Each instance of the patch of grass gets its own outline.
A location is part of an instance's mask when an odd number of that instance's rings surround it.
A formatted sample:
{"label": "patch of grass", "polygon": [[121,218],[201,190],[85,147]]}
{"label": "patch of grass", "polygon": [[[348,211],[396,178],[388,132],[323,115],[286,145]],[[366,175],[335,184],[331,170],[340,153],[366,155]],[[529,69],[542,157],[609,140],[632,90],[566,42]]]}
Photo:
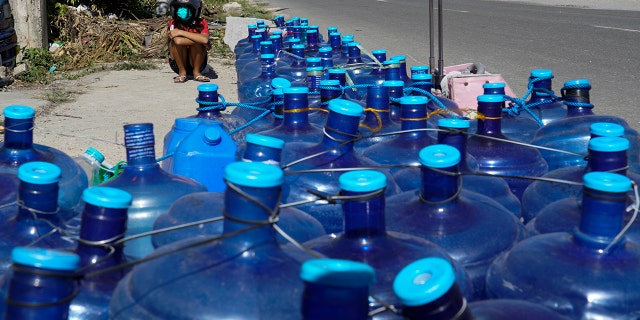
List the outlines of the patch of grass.
{"label": "patch of grass", "polygon": [[47,84],[51,82],[53,77],[50,72],[50,68],[55,65],[55,60],[47,48],[24,48],[23,51],[24,57],[24,61],[26,65],[26,72],[18,77],[18,79],[28,82]]}
{"label": "patch of grass", "polygon": [[57,89],[52,89],[43,95],[41,98],[50,102],[54,104],[66,103],[74,101],[76,96],[83,92],[73,90]]}
{"label": "patch of grass", "polygon": [[229,3],[229,0],[204,0],[206,4],[220,9],[208,18],[214,22],[225,23],[227,16],[242,17],[251,17],[268,20],[272,19],[275,16],[272,12],[266,9],[268,3],[264,2],[258,2],[243,0],[236,0],[242,6],[242,10],[231,12],[223,12],[222,9],[223,5]]}

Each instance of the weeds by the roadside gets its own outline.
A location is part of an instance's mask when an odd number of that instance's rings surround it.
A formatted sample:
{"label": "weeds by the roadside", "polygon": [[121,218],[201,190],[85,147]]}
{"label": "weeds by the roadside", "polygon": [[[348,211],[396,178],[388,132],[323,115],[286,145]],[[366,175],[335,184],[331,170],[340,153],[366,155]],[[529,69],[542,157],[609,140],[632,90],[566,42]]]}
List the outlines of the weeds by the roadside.
{"label": "weeds by the roadside", "polygon": [[69,90],[62,88],[57,88],[48,91],[40,97],[44,100],[48,101],[53,104],[67,103],[74,101],[77,95],[82,93],[81,91],[73,90]]}

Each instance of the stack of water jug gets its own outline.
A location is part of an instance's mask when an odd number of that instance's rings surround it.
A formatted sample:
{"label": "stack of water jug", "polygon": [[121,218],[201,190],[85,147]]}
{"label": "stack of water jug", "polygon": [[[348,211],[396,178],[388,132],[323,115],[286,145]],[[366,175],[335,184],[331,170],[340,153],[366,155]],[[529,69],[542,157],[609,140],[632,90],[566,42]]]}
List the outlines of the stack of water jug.
{"label": "stack of water jug", "polygon": [[637,183],[640,179],[638,133],[621,118],[597,114],[589,99],[591,87],[587,79],[567,80],[559,91],[552,88],[552,70],[532,69],[525,97],[506,97],[504,83],[485,83],[474,117],[440,94],[427,66],[408,66],[404,56],[387,57],[385,49],[367,50],[351,35],[341,34],[337,27],[328,27],[326,34],[306,19],[277,17],[268,24],[259,20],[248,26],[248,36],[235,47],[239,102],[223,100],[216,84],[199,85],[196,100],[197,114],[177,119],[163,141],[163,157],[157,160],[152,123],[125,124],[126,162],[112,167],[93,147],[76,158],[33,141],[35,110],[26,106],[13,105],[4,107],[4,141],[0,147],[1,291],[0,312],[5,319],[552,319],[640,319],[640,228]]}

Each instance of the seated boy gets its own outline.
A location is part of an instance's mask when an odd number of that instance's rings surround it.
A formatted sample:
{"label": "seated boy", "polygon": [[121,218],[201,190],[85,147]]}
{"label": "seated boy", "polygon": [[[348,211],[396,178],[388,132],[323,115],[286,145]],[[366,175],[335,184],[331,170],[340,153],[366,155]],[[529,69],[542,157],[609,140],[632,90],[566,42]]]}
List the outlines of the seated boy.
{"label": "seated boy", "polygon": [[207,52],[209,48],[209,30],[207,21],[199,16],[203,5],[201,0],[174,0],[171,2],[172,18],[169,22],[169,45],[170,59],[174,60],[177,67],[178,76],[174,77],[174,83],[183,83],[187,81],[187,75],[193,75],[193,80],[201,82],[209,82],[210,78],[200,73],[207,64]]}

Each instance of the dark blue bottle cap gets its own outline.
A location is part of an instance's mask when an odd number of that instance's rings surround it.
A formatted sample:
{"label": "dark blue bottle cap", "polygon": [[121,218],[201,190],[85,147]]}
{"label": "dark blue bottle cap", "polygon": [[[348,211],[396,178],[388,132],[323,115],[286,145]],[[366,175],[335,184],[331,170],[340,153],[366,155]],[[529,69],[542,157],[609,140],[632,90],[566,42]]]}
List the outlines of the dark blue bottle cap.
{"label": "dark blue bottle cap", "polygon": [[462,129],[466,129],[470,128],[470,120],[453,118],[442,118],[438,120],[438,126],[441,127],[447,128]]}
{"label": "dark blue bottle cap", "polygon": [[620,125],[615,123],[601,122],[597,122],[590,125],[590,134],[603,137],[620,137],[624,135],[625,128]]}
{"label": "dark blue bottle cap", "polygon": [[225,180],[235,184],[248,187],[265,188],[280,186],[283,181],[283,172],[279,167],[258,162],[233,162],[225,167]]}
{"label": "dark blue bottle cap", "polygon": [[82,198],[84,202],[94,205],[98,207],[117,209],[124,209],[129,207],[132,202],[132,195],[126,191],[116,188],[99,186],[95,186],[86,189],[83,191]]}
{"label": "dark blue bottle cap", "polygon": [[530,75],[531,77],[540,78],[544,78],[553,77],[553,71],[549,69],[533,69],[532,71],[531,69]]}
{"label": "dark blue bottle cap", "polygon": [[105,156],[99,151],[96,149],[92,147],[89,147],[84,153],[94,158],[97,162],[101,163],[105,160]]}
{"label": "dark blue bottle cap", "polygon": [[429,100],[427,97],[421,96],[404,96],[399,99],[401,105],[412,105],[427,104]]}
{"label": "dark blue bottle cap", "polygon": [[383,86],[392,87],[403,87],[404,85],[404,81],[398,80],[387,80],[382,83]]}
{"label": "dark blue bottle cap", "polygon": [[11,256],[13,263],[20,264],[26,266],[50,270],[71,271],[78,269],[80,263],[80,259],[78,255],[74,253],[60,250],[47,249],[31,247],[17,247],[12,250]]}
{"label": "dark blue bottle cap", "polygon": [[301,94],[308,93],[309,91],[308,87],[288,87],[282,89],[284,94]]}
{"label": "dark blue bottle cap", "polygon": [[18,170],[18,178],[22,181],[29,183],[42,185],[49,184],[58,183],[60,179],[61,175],[61,169],[53,163],[35,161],[33,162],[29,162],[21,165]]}
{"label": "dark blue bottle cap", "polygon": [[413,80],[422,81],[430,81],[434,78],[433,77],[431,74],[425,73],[415,73],[411,75],[411,79]]}
{"label": "dark blue bottle cap", "polygon": [[280,139],[269,136],[257,134],[249,133],[245,137],[246,143],[249,143],[268,147],[277,149],[281,149],[284,147],[285,141]]}
{"label": "dark blue bottle cap", "polygon": [[497,83],[487,83],[483,84],[483,88],[490,89],[498,89],[505,88],[505,83],[499,82],[495,82]]}
{"label": "dark blue bottle cap", "polygon": [[345,115],[350,116],[354,116],[358,117],[362,116],[364,110],[363,110],[362,106],[354,102],[342,99],[334,99],[329,101],[328,105],[328,109],[333,112],[336,112]]}
{"label": "dark blue bottle cap", "polygon": [[434,257],[418,260],[406,266],[396,275],[393,285],[393,289],[395,294],[403,305],[408,306],[419,306],[427,304],[436,300],[441,297],[451,289],[455,282],[455,276],[453,268],[449,262],[443,259]]}
{"label": "dark blue bottle cap", "polygon": [[339,187],[343,190],[353,192],[370,192],[385,188],[387,185],[387,179],[385,175],[379,171],[369,170],[357,170],[344,173],[339,178]]}
{"label": "dark blue bottle cap", "polygon": [[488,94],[486,95],[481,95],[477,97],[477,101],[480,102],[494,103],[497,102],[504,102],[505,100],[504,96],[502,95]]}
{"label": "dark blue bottle cap", "polygon": [[428,167],[439,168],[447,168],[456,165],[460,162],[461,156],[459,150],[454,147],[448,145],[440,144],[436,144],[423,148],[419,153],[419,162],[424,165]]}
{"label": "dark blue bottle cap", "polygon": [[217,84],[209,83],[207,84],[201,84],[197,86],[197,90],[203,92],[215,92],[219,89]]}
{"label": "dark blue bottle cap", "polygon": [[300,278],[304,281],[323,285],[339,287],[363,287],[372,285],[375,281],[375,270],[369,265],[359,262],[347,260],[324,258],[326,259],[313,259],[305,261],[302,265],[301,269]]}
{"label": "dark blue bottle cap", "polygon": [[35,117],[35,111],[32,107],[20,105],[11,105],[4,108],[3,113],[6,118],[15,119],[31,119]]}
{"label": "dark blue bottle cap", "polygon": [[321,80],[320,82],[320,86],[338,86],[340,85],[340,81],[335,79],[331,79],[327,80]]}
{"label": "dark blue bottle cap", "polygon": [[609,172],[597,172],[595,171],[586,173],[583,177],[583,182],[585,187],[592,189],[606,192],[623,193],[627,192],[631,190],[631,180],[627,177],[623,175]]}
{"label": "dark blue bottle cap", "polygon": [[270,83],[272,89],[280,88],[284,88],[291,87],[291,82],[285,78],[277,77],[273,79],[272,78],[271,85]]}
{"label": "dark blue bottle cap", "polygon": [[628,150],[630,145],[628,140],[626,138],[618,137],[596,137],[589,140],[588,148],[593,151],[608,152],[616,152]]}
{"label": "dark blue bottle cap", "polygon": [[376,49],[372,51],[372,54],[386,54],[387,50],[385,49]]}
{"label": "dark blue bottle cap", "polygon": [[341,74],[345,74],[346,72],[346,70],[337,68],[332,68],[334,69],[330,69],[329,68],[328,73]]}
{"label": "dark blue bottle cap", "polygon": [[211,146],[219,144],[221,142],[222,138],[221,132],[219,132],[223,129],[219,126],[216,126],[208,128],[204,131],[203,137],[203,141],[208,145]]}
{"label": "dark blue bottle cap", "polygon": [[201,120],[202,119],[196,118],[176,118],[174,122],[174,125],[175,129],[179,130],[190,131],[194,131],[197,127]]}
{"label": "dark blue bottle cap", "polygon": [[260,57],[262,59],[274,59],[275,55],[274,57],[274,54],[261,54]]}

